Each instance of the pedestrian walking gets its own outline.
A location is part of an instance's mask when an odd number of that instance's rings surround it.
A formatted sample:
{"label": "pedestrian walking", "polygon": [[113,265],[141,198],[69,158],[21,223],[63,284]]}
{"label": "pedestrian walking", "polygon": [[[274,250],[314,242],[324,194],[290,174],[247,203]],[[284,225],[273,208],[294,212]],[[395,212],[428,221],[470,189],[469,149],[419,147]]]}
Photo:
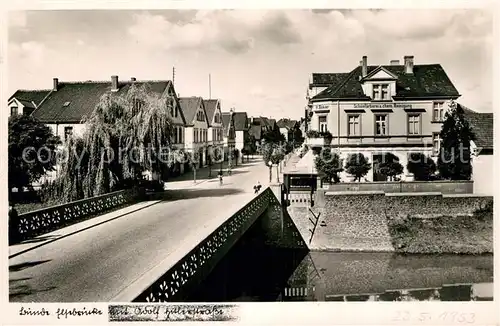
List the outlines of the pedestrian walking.
{"label": "pedestrian walking", "polygon": [[260,189],[261,189],[261,185],[259,181],[258,181],[257,185],[254,186],[254,192],[255,194],[259,193]]}

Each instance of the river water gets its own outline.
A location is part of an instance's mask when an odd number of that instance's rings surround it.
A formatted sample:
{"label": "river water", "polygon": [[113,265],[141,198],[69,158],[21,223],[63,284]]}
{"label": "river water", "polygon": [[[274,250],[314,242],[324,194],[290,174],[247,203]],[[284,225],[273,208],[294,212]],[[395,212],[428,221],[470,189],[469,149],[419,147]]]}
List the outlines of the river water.
{"label": "river water", "polygon": [[245,239],[234,246],[187,301],[221,302],[240,301],[244,302],[255,301],[429,301],[491,301],[493,297],[493,255],[468,256],[464,255],[405,255],[381,253],[353,253],[321,252],[273,248],[256,241]]}

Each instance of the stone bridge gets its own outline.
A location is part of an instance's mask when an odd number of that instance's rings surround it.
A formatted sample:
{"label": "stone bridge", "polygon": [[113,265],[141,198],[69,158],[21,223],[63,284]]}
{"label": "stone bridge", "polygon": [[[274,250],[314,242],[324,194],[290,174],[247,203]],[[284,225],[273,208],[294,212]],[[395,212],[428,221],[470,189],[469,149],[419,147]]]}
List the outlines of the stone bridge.
{"label": "stone bridge", "polygon": [[[239,200],[223,200],[228,206],[228,211],[210,212],[219,216],[212,221],[194,226],[179,216],[184,211],[177,211],[164,215],[167,209],[190,209],[198,213],[210,211],[204,204],[204,198],[191,198],[177,203],[159,200],[122,207],[134,201],[134,194],[123,191],[21,215],[20,231],[23,236],[23,242],[9,246],[10,301],[58,302],[98,301],[127,302],[154,302],[181,301],[202,282],[217,264],[252,225],[259,219],[266,243],[277,247],[296,248],[308,248],[280,200],[280,187],[267,186],[259,194],[247,193],[236,196]],[[114,208],[130,211],[117,216],[107,212]],[[215,196],[220,189],[215,189],[209,191]],[[223,199],[214,197],[215,201]]]}

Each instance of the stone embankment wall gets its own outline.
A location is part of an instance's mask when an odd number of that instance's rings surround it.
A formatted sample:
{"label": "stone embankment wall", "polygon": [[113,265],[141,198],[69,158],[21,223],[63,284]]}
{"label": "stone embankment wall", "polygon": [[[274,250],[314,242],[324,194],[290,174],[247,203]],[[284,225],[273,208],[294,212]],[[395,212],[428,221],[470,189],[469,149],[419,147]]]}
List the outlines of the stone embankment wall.
{"label": "stone embankment wall", "polygon": [[[458,195],[443,195],[439,193],[411,193],[385,194],[381,192],[329,192],[323,193],[317,191],[314,211],[321,214],[311,242],[306,241],[311,250],[350,251],[364,251],[387,252],[395,251],[389,233],[388,220],[412,217],[423,218],[430,218],[444,216],[456,216],[471,215],[477,210],[485,207],[494,200],[490,196]],[[290,206],[288,210],[291,217],[305,240],[312,233],[308,230],[313,228],[313,224],[309,219],[314,220],[314,216],[307,208]]]}

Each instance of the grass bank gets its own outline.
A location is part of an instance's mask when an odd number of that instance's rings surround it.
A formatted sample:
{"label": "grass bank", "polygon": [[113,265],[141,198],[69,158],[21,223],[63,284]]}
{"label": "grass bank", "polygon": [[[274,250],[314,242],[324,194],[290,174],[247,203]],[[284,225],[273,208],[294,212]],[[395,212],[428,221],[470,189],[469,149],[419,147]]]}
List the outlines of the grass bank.
{"label": "grass bank", "polygon": [[424,219],[422,218],[409,217],[401,220],[392,220],[388,221],[389,229],[393,246],[397,252],[401,253],[416,254],[440,254],[444,253],[465,254],[480,254],[493,252],[493,211],[491,206],[483,210],[478,211],[472,216],[444,216]]}

